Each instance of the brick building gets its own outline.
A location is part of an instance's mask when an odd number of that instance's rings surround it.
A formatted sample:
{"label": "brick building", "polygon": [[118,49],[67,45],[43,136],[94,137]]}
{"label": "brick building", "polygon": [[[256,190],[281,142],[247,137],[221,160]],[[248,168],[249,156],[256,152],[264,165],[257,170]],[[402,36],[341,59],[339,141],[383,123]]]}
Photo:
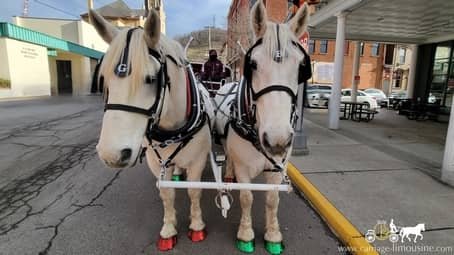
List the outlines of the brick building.
{"label": "brick building", "polygon": [[[235,72],[235,78],[238,78],[241,71],[242,63],[242,53],[236,41],[240,41],[242,46],[246,49],[250,47],[253,42],[252,35],[250,31],[249,18],[249,14],[250,10],[257,0],[232,0],[228,15],[228,20],[227,43],[228,47],[227,58],[227,64],[230,65]],[[362,44],[362,51],[360,63],[360,79],[359,88],[366,88],[371,87],[382,88],[383,68],[383,60],[385,45],[373,42],[367,42]],[[314,75],[311,82],[316,83],[333,83],[335,41],[314,39],[309,41],[308,49],[312,59]],[[276,22],[283,22],[286,18],[292,1],[284,0],[269,0],[265,2],[268,18]],[[354,42],[347,42],[345,49],[343,88],[351,87],[352,77],[352,69],[354,53]],[[316,5],[311,5],[311,13],[315,12],[317,8]],[[315,3],[319,1],[310,1]]]}
{"label": "brick building", "polygon": [[[358,88],[361,89],[373,87],[382,89],[384,53],[385,45],[378,43],[370,43],[366,42],[361,44],[360,68],[359,73],[361,79]],[[313,64],[313,83],[332,83],[333,75],[335,41],[331,40],[315,40],[309,40],[309,51]],[[346,88],[351,87],[352,81],[352,71],[355,47],[355,43],[351,41],[347,41],[344,51],[343,87]]]}

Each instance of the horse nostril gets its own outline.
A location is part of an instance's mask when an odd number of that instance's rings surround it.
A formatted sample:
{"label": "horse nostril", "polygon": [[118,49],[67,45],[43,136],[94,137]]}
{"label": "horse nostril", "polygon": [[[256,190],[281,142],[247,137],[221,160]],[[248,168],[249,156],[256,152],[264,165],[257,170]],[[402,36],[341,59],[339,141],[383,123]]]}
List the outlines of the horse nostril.
{"label": "horse nostril", "polygon": [[121,156],[120,160],[123,162],[127,161],[131,158],[132,152],[132,150],[128,148],[129,149],[123,149],[121,152]]}

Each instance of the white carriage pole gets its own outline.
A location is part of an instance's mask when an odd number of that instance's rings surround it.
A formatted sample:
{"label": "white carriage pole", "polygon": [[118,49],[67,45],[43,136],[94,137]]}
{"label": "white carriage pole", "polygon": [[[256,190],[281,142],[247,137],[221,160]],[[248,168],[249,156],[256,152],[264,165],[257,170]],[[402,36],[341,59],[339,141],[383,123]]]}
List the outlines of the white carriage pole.
{"label": "white carriage pole", "polygon": [[309,154],[309,151],[307,147],[307,137],[303,129],[303,117],[304,107],[303,103],[304,95],[304,86],[308,86],[306,81],[303,87],[302,85],[298,86],[297,109],[299,117],[296,124],[293,146],[292,154],[295,155],[305,155]]}
{"label": "white carriage pole", "polygon": [[234,190],[243,190],[264,191],[268,191],[272,190],[277,191],[284,191],[289,192],[292,190],[290,185],[280,184],[267,184],[245,183],[228,183],[220,182],[222,183],[212,182],[191,182],[185,181],[181,182],[169,181],[158,181],[157,186],[159,188],[177,188],[186,189],[191,188],[204,189],[227,190],[227,191]]}
{"label": "white carriage pole", "polygon": [[184,50],[184,54],[187,59],[187,52],[190,45],[194,39],[194,38],[192,35],[185,46]]}

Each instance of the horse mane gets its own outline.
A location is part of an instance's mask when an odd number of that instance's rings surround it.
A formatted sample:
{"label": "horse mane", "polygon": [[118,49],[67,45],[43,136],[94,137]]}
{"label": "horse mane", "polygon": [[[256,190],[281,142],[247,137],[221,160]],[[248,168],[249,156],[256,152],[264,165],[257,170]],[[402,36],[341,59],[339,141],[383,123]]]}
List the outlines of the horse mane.
{"label": "horse mane", "polygon": [[[134,94],[137,88],[143,85],[145,76],[148,72],[153,74],[158,72],[157,68],[160,68],[155,64],[151,64],[156,61],[150,61],[148,46],[143,37],[144,33],[144,29],[136,29],[131,36],[129,51],[129,61],[131,65],[130,84],[131,88],[130,91],[130,95]],[[111,43],[109,48],[105,55],[99,72],[108,80],[115,76],[114,71],[121,57],[122,52],[126,45],[127,29],[122,29]],[[159,44],[157,47],[163,57],[167,55],[173,56],[179,65],[183,65],[183,61],[185,58],[181,45],[175,41],[166,37],[165,35],[161,34]]]}
{"label": "horse mane", "polygon": [[272,22],[267,22],[267,28],[265,33],[262,38],[263,42],[262,42],[271,59],[275,56],[274,55],[278,48],[277,27],[279,25],[279,39],[282,55],[283,53],[283,62],[287,59],[285,54],[294,54],[302,56],[302,53],[294,47],[292,47],[292,41],[299,42],[299,41],[291,30],[287,24],[279,24]]}

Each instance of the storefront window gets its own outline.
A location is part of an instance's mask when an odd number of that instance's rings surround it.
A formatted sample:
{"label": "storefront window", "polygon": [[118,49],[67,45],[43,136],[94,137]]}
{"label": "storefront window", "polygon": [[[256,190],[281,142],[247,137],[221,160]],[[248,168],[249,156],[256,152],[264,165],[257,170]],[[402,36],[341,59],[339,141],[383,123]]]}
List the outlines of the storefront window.
{"label": "storefront window", "polygon": [[433,66],[432,79],[428,101],[431,103],[435,103],[439,104],[443,106],[450,107],[452,103],[452,98],[454,91],[454,60],[452,57],[452,51],[451,42],[446,42],[448,43],[443,43],[437,46]]}

